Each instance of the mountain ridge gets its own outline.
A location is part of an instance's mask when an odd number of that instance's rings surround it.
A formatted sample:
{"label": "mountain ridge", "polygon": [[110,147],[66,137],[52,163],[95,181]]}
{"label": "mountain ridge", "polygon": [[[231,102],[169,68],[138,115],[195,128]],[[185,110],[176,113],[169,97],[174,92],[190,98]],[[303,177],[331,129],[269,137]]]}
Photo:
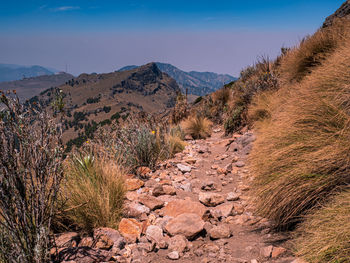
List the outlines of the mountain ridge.
{"label": "mountain ridge", "polygon": [[[180,69],[168,63],[154,62],[158,67],[162,71],[166,73],[170,76],[176,80],[182,92],[185,93],[187,88],[188,93],[199,96],[203,96],[213,92],[219,89],[226,84],[227,84],[238,79],[228,74],[219,74],[212,72],[207,72],[191,71],[187,72]],[[134,69],[139,66],[134,65],[130,65],[121,68],[117,71],[125,71]]]}

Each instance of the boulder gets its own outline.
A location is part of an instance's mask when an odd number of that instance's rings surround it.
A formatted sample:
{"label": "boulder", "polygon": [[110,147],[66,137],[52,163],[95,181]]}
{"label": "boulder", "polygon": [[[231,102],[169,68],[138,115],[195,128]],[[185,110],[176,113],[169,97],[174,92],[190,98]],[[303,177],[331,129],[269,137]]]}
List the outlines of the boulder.
{"label": "boulder", "polygon": [[184,213],[186,214],[181,214],[175,218],[171,219],[166,225],[165,228],[168,233],[172,236],[178,235],[182,235],[186,237],[187,239],[191,240],[195,238],[204,228],[204,221],[197,214],[189,213]]}
{"label": "boulder", "polygon": [[207,210],[201,203],[192,201],[189,199],[183,200],[177,199],[175,200],[170,202],[162,209],[163,213],[165,216],[176,217],[179,215],[186,213],[192,213],[196,214],[201,218],[203,217]]}
{"label": "boulder", "polygon": [[155,197],[148,195],[141,195],[140,197],[139,195],[138,201],[149,208],[151,210],[153,210],[161,208],[164,206],[164,202],[160,200]]}
{"label": "boulder", "polygon": [[125,218],[124,218],[120,221],[119,226],[119,228],[118,229],[121,235],[125,238],[128,243],[134,243],[140,238],[142,231],[143,227],[142,223],[141,223],[134,219],[130,218],[131,219]]}
{"label": "boulder", "polygon": [[207,206],[212,207],[216,206],[224,202],[225,200],[225,198],[221,195],[217,193],[206,193],[202,192],[200,193],[199,194],[199,201],[203,204]]}

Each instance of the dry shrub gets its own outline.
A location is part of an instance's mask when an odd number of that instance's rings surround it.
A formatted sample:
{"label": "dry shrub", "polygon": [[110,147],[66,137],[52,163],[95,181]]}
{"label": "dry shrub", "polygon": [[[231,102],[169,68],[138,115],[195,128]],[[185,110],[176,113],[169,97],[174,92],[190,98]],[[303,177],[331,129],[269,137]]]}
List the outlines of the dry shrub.
{"label": "dry shrub", "polygon": [[225,86],[224,87],[216,91],[212,94],[213,100],[213,102],[219,106],[219,107],[224,108],[231,98],[231,95],[232,91],[229,87]]}
{"label": "dry shrub", "polygon": [[350,192],[349,190],[338,195],[329,203],[317,211],[307,216],[305,221],[298,230],[298,235],[295,242],[298,256],[303,256],[309,263],[343,263],[350,262]]}
{"label": "dry shrub", "polygon": [[181,125],[185,133],[186,134],[192,136],[193,139],[204,139],[210,136],[211,132],[212,122],[206,118],[198,115],[194,115],[196,116],[191,116],[181,123]]}
{"label": "dry shrub", "polygon": [[350,71],[350,41],[347,40],[344,47],[339,49],[320,66],[314,69],[313,73],[307,77],[300,84],[284,86],[270,98],[270,102],[273,107],[271,117],[257,123],[258,138],[253,149],[251,160],[253,170],[257,176],[256,180],[257,188],[257,207],[262,215],[275,220],[278,228],[288,228],[299,222],[301,218],[311,208],[325,201],[333,191],[350,183],[350,92]]}
{"label": "dry shrub", "polygon": [[0,223],[0,261],[7,262],[41,263],[50,261],[49,249],[51,244],[51,235],[50,231],[51,223],[56,207],[57,196],[63,174],[62,166],[63,158],[63,147],[61,143],[61,128],[49,114],[41,110],[36,106],[27,105],[26,107],[20,103],[18,98],[14,99],[6,96],[0,92]]}
{"label": "dry shrub", "polygon": [[288,52],[281,62],[281,72],[285,80],[290,82],[295,81],[300,81],[304,77],[311,72],[313,68],[321,64],[324,59],[328,56],[340,46],[341,46],[345,39],[348,35],[350,22],[346,20],[341,20],[334,23],[333,27],[322,28],[313,35],[302,40],[298,46]]}
{"label": "dry shrub", "polygon": [[65,209],[60,216],[65,225],[68,221],[72,224],[70,227],[74,226],[82,230],[91,231],[97,227],[106,227],[115,228],[117,227],[122,214],[123,203],[125,192],[123,174],[123,170],[118,164],[117,160],[108,160],[101,159],[92,154],[82,154],[74,156],[68,162],[66,171],[65,172],[66,176],[62,190],[62,194],[65,199]]}

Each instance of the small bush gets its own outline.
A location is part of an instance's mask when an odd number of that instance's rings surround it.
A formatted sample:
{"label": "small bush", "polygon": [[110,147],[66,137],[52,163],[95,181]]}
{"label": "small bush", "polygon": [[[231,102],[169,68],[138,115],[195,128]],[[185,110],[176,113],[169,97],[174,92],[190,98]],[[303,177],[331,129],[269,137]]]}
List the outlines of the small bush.
{"label": "small bush", "polygon": [[225,131],[226,135],[234,132],[239,130],[243,125],[244,121],[243,122],[244,117],[242,116],[245,108],[242,106],[238,106],[231,111],[225,121],[224,126]]}
{"label": "small bush", "polygon": [[222,108],[228,103],[231,97],[231,94],[232,90],[228,87],[224,87],[220,89],[213,93],[213,99],[214,103],[219,105]]}
{"label": "small bush", "polygon": [[167,141],[169,145],[169,150],[170,156],[174,156],[174,154],[181,152],[185,149],[186,143],[182,140],[184,140],[184,134],[180,126],[175,126],[170,130],[170,134],[168,136]]}
{"label": "small bush", "polygon": [[0,113],[0,219],[0,261],[7,262],[41,263],[50,261],[49,250],[51,241],[50,228],[53,214],[56,209],[56,201],[62,177],[63,148],[61,142],[61,126],[52,119],[49,114],[29,105],[25,107],[21,105],[18,99],[13,99],[0,93],[0,106],[3,110]]}
{"label": "small bush", "polygon": [[185,133],[186,134],[191,135],[193,139],[204,139],[210,136],[211,132],[212,122],[207,119],[207,118],[196,115],[197,116],[192,116],[187,119],[181,123],[181,125]]}
{"label": "small bush", "polygon": [[304,257],[309,263],[345,263],[350,262],[350,191],[347,191],[337,196],[329,203],[319,210],[307,216],[305,222],[298,228],[298,235],[295,242],[298,256]]}
{"label": "small bush", "polygon": [[78,157],[74,156],[69,162],[68,167],[65,172],[66,173],[62,195],[65,197],[65,209],[60,216],[60,220],[64,222],[70,222],[79,229],[90,231],[94,228],[99,227],[105,227],[116,228],[121,217],[122,210],[125,191],[123,177],[123,171],[118,165],[116,160],[104,160],[91,154],[80,154]]}

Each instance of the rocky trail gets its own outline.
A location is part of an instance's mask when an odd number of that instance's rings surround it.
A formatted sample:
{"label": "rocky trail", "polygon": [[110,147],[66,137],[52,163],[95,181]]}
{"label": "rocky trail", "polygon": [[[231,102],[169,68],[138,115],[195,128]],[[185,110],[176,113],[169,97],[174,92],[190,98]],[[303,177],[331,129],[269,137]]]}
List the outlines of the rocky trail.
{"label": "rocky trail", "polygon": [[123,218],[120,223],[118,231],[106,228],[95,229],[93,237],[81,237],[76,233],[66,233],[58,237],[56,242],[60,248],[61,258],[66,262],[164,262],[228,262],[239,263],[274,262],[279,263],[302,262],[292,256],[287,234],[275,233],[269,221],[254,215],[249,191],[252,178],[247,165],[247,158],[255,138],[254,134],[248,131],[243,134],[236,134],[229,138],[225,138],[221,129],[217,128],[211,137],[205,140],[189,141],[185,150],[174,158],[161,164],[157,171],[152,172],[147,168],[139,169],[138,177],[130,175],[126,182],[129,190]]}

